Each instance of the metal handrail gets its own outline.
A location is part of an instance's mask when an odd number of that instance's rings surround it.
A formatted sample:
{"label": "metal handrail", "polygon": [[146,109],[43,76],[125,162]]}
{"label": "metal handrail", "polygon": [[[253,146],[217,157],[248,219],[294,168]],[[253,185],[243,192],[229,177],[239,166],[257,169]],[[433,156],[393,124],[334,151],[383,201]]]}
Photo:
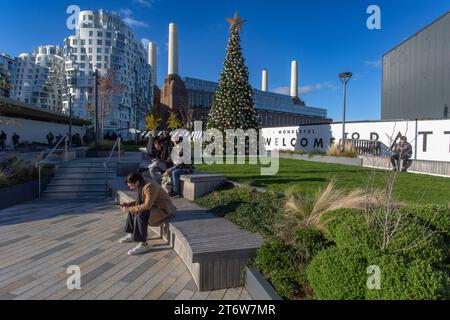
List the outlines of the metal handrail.
{"label": "metal handrail", "polygon": [[60,139],[57,143],[51,150],[47,156],[42,160],[37,162],[36,165],[37,170],[38,168],[38,174],[39,194],[39,198],[41,198],[41,169],[42,163],[47,161],[54,152],[55,152],[64,140],[65,144],[65,153],[64,162],[68,162],[68,137],[66,136]]}
{"label": "metal handrail", "polygon": [[118,148],[118,159],[120,162],[121,158],[121,138],[119,137],[114,144],[111,151],[109,156],[107,160],[103,163],[105,171],[105,196],[109,195],[108,194],[108,178],[107,174],[108,167],[108,163],[110,163],[116,147]]}

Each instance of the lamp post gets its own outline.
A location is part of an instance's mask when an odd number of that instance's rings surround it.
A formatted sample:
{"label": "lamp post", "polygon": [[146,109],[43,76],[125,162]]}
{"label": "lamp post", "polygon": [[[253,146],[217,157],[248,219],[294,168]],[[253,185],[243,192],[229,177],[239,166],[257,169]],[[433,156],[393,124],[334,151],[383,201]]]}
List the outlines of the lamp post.
{"label": "lamp post", "polygon": [[72,95],[73,94],[69,93],[69,127],[69,143],[70,149],[72,146]]}
{"label": "lamp post", "polygon": [[345,149],[346,141],[345,129],[346,121],[346,88],[348,83],[353,75],[351,72],[342,72],[344,73],[339,73],[338,76],[340,78],[343,85],[343,113],[342,134],[342,151],[346,150]]}
{"label": "lamp post", "polygon": [[96,147],[98,144],[98,139],[99,133],[98,131],[99,127],[98,120],[99,122],[98,115],[98,70],[95,70],[94,75],[93,73],[94,83],[93,89],[94,91],[94,140]]}

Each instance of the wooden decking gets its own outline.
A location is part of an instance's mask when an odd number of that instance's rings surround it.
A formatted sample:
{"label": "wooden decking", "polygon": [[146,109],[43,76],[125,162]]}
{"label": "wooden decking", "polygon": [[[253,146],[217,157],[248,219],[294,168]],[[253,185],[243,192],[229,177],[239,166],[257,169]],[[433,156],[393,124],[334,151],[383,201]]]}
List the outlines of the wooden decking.
{"label": "wooden decking", "polygon": [[[214,299],[247,300],[251,298],[245,288],[239,288],[206,292],[198,292],[190,273],[180,258],[168,245],[155,235],[150,235],[150,244],[154,247],[150,253],[135,257],[128,256],[127,252],[134,244],[119,244],[117,240],[124,235],[122,231],[126,216],[110,201],[99,202],[56,200],[37,200],[0,211],[0,300],[21,300],[25,299],[42,300],[76,299],[127,300],[171,300],[175,299],[188,300]],[[75,264],[81,268],[81,290],[68,290],[66,284],[69,275],[66,268]]]}

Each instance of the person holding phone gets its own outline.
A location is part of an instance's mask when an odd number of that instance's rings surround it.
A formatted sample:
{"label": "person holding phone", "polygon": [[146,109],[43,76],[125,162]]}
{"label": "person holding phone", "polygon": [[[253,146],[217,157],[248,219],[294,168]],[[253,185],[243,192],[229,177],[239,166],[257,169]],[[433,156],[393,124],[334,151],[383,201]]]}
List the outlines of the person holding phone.
{"label": "person holding phone", "polygon": [[119,205],[123,211],[128,213],[125,229],[127,236],[121,239],[119,243],[126,243],[139,242],[138,246],[128,252],[129,255],[136,255],[145,253],[150,250],[147,240],[148,230],[148,226],[160,226],[168,219],[174,216],[176,212],[176,207],[174,206],[167,193],[157,182],[153,181],[146,183],[141,174],[137,173],[132,173],[126,177],[125,182],[130,189],[137,192],[137,196],[136,201],[129,203],[123,203]]}

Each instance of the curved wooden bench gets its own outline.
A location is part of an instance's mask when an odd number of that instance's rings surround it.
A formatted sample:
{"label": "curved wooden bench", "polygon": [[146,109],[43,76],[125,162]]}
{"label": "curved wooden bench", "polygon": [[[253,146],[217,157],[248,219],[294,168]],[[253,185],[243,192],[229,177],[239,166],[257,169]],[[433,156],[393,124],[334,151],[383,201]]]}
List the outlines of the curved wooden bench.
{"label": "curved wooden bench", "polygon": [[[208,291],[244,286],[245,268],[249,260],[255,257],[257,251],[263,243],[263,238],[241,229],[225,219],[221,218],[194,204],[184,199],[173,199],[178,209],[176,217],[172,219],[160,227],[150,228],[153,232],[168,242],[181,258],[191,273],[199,291]],[[128,202],[134,200],[133,192],[117,190],[116,195],[118,201]]]}

